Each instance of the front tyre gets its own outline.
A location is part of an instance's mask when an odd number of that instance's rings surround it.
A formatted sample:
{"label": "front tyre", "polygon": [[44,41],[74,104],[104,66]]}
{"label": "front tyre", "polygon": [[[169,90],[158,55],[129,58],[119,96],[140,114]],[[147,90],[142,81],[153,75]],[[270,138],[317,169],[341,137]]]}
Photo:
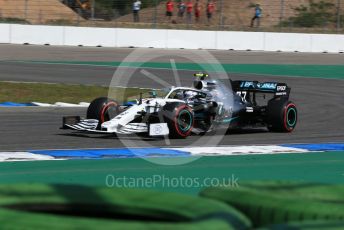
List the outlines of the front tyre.
{"label": "front tyre", "polygon": [[180,103],[169,103],[164,106],[163,111],[163,116],[164,120],[167,124],[169,129],[169,133],[170,138],[182,139],[187,137],[191,135],[192,130],[194,126],[194,113],[192,109],[188,106],[186,104]]}
{"label": "front tyre", "polygon": [[295,128],[297,124],[298,115],[296,106],[293,102],[289,101],[273,100],[268,103],[268,118],[267,122],[268,124],[268,128],[270,131],[283,132],[292,132]]}
{"label": "front tyre", "polygon": [[105,122],[110,120],[119,114],[119,104],[115,101],[106,97],[101,97],[92,101],[88,108],[87,113],[87,119],[95,119],[99,121],[99,123],[97,129],[101,129],[101,124]]}

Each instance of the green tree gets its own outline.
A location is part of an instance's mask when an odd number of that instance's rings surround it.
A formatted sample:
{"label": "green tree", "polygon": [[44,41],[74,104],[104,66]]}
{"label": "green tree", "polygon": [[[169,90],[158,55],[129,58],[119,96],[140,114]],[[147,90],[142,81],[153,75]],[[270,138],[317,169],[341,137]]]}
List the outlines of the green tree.
{"label": "green tree", "polygon": [[323,1],[317,2],[310,0],[308,6],[302,5],[293,9],[297,14],[285,21],[281,22],[283,26],[292,25],[296,27],[320,27],[324,26],[333,25],[336,21],[336,8],[334,4],[330,2]]}

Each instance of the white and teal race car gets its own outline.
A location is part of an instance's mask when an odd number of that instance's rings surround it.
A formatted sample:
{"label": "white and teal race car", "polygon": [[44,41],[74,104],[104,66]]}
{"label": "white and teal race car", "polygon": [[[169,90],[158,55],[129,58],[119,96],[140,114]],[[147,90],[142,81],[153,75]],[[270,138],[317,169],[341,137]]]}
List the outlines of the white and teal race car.
{"label": "white and teal race car", "polygon": [[228,87],[219,80],[207,80],[207,74],[195,74],[194,87],[174,87],[158,98],[154,90],[146,99],[142,95],[133,103],[125,103],[119,104],[116,100],[105,97],[98,98],[92,101],[87,111],[86,119],[76,116],[63,117],[63,128],[86,132],[122,134],[142,134],[153,137],[162,136],[168,136],[172,138],[185,138],[193,134],[202,135],[218,129],[224,129],[251,127],[266,127],[269,131],[289,132],[293,131],[297,123],[297,109],[295,104],[289,100],[290,88],[284,83],[269,82],[261,83],[254,81],[231,81]]}

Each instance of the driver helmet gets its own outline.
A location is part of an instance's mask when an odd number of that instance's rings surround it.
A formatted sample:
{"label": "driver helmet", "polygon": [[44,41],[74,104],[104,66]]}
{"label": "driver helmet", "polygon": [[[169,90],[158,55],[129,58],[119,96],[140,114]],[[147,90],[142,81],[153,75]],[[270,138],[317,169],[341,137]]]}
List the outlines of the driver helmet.
{"label": "driver helmet", "polygon": [[194,98],[192,97],[196,96],[197,93],[192,91],[185,91],[184,94],[184,98],[187,99]]}
{"label": "driver helmet", "polygon": [[177,92],[175,96],[174,95],[174,99],[184,100],[184,96],[183,92]]}

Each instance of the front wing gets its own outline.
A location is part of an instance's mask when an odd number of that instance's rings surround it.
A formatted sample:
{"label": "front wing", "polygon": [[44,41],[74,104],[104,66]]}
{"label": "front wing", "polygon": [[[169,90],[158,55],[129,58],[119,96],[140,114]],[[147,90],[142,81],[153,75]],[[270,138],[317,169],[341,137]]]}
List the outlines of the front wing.
{"label": "front wing", "polygon": [[125,134],[146,133],[150,136],[161,136],[168,135],[169,131],[166,123],[162,123],[152,124],[147,125],[146,123],[129,123],[116,129],[116,131],[109,131],[105,129],[98,129],[99,121],[94,119],[85,119],[81,120],[80,118],[75,118],[69,117],[68,119],[64,118],[63,129],[70,129],[83,132],[88,132],[106,134]]}

